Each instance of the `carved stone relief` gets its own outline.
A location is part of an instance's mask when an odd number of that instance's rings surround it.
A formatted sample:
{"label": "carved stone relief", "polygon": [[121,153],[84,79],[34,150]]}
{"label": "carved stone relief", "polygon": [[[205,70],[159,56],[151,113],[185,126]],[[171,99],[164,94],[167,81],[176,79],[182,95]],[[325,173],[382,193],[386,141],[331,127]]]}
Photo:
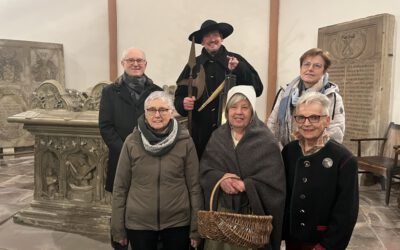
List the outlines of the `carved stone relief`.
{"label": "carved stone relief", "polygon": [[100,106],[100,102],[102,91],[103,88],[111,82],[101,82],[97,84],[94,87],[89,89],[86,93],[87,99],[84,101],[83,106],[83,110],[99,110]]}
{"label": "carved stone relief", "polygon": [[[340,92],[343,98],[346,115],[346,127],[344,140],[343,144],[349,148],[353,153],[356,153],[356,143],[349,140],[353,138],[380,137],[384,136],[389,123],[391,91],[392,80],[391,74],[393,55],[393,50],[394,16],[387,14],[382,14],[374,16],[321,28],[319,29],[318,38],[318,47],[330,52],[332,56],[332,66],[327,70],[330,76],[330,80],[334,82],[339,86]],[[374,154],[378,153],[378,145],[374,143],[365,142],[362,149],[363,154]]]}
{"label": "carved stone relief", "polygon": [[29,207],[18,212],[14,217],[14,222],[88,235],[109,237],[109,220],[111,212],[111,194],[103,189],[107,171],[108,149],[101,137],[98,125],[98,112],[102,89],[109,83],[100,82],[86,92],[66,89],[56,81],[46,80],[35,90],[32,96],[32,105],[33,109],[8,117],[8,122],[23,123],[25,128],[35,136],[35,182],[34,199]]}
{"label": "carved stone relief", "polygon": [[31,53],[31,66],[32,78],[36,83],[40,83],[46,80],[52,79],[57,80],[59,79],[58,75],[60,74],[60,67],[59,62],[57,56],[57,51],[50,49],[46,49],[32,48]]}
{"label": "carved stone relief", "polygon": [[40,136],[37,141],[35,148],[36,148],[35,156],[39,159],[36,167],[39,174],[36,186],[35,196],[37,200],[46,199],[55,200],[78,201],[90,203],[95,202],[103,204],[108,203],[105,199],[103,188],[104,179],[106,171],[105,166],[107,152],[107,148],[104,146],[101,138],[91,138],[79,137],[61,136],[61,131],[59,136]]}
{"label": "carved stone relief", "polygon": [[20,124],[13,124],[7,122],[7,117],[27,110],[27,105],[23,96],[22,97],[18,87],[0,87],[0,143],[0,147],[14,147],[15,144],[19,144],[22,140],[30,145],[33,145],[34,139],[27,131],[22,129],[24,125]]}
{"label": "carved stone relief", "polygon": [[0,124],[0,130],[5,131],[0,141],[0,148],[29,146],[33,145],[33,136],[28,133],[20,126],[7,124],[6,117],[25,111],[30,108],[31,102],[31,94],[43,81],[51,79],[56,80],[62,86],[64,86],[64,69],[63,46],[60,44],[25,41],[11,40],[0,39],[0,91],[3,98],[3,104],[5,104],[5,100],[11,100],[10,105],[2,105],[2,114],[0,114],[0,120],[5,122]]}
{"label": "carved stone relief", "polygon": [[42,153],[40,161],[41,163],[41,177],[42,181],[37,184],[43,186],[37,190],[42,193],[38,195],[44,199],[60,199],[60,188],[59,184],[60,176],[60,172],[58,167],[59,165],[59,160],[56,154],[50,151],[51,150],[47,150]]}
{"label": "carved stone relief", "polygon": [[23,73],[23,68],[21,60],[18,56],[18,54],[22,54],[19,48],[11,47],[7,47],[5,48],[1,48],[0,51],[0,81],[4,83],[20,83],[23,78],[22,71]]}

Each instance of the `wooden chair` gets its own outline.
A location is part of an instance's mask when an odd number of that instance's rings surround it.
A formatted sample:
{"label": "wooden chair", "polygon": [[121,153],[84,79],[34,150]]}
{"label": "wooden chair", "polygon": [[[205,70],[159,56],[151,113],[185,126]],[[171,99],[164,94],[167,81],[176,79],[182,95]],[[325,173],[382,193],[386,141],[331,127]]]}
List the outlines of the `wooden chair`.
{"label": "wooden chair", "polygon": [[[394,179],[400,179],[400,163],[399,159],[400,149],[400,125],[391,122],[386,133],[386,136],[381,138],[370,138],[350,139],[351,141],[355,141],[358,143],[357,152],[357,156],[359,173],[363,173],[367,172],[372,173],[380,177],[381,179],[382,190],[386,190],[385,201],[386,205],[390,204],[389,203],[391,187]],[[361,156],[361,141],[381,141],[382,143],[379,154],[372,156]]]}

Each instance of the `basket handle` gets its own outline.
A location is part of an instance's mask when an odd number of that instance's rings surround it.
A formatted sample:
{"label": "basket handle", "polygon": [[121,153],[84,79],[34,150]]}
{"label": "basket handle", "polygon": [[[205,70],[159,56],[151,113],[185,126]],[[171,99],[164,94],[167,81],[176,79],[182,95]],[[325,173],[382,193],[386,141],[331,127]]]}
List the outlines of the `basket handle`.
{"label": "basket handle", "polygon": [[225,181],[223,180],[230,178],[237,179],[241,180],[240,179],[239,177],[229,176],[224,176],[226,177],[222,177],[215,185],[211,193],[210,202],[210,211],[213,211],[212,208],[213,203],[214,195],[217,189],[220,185],[222,181]]}

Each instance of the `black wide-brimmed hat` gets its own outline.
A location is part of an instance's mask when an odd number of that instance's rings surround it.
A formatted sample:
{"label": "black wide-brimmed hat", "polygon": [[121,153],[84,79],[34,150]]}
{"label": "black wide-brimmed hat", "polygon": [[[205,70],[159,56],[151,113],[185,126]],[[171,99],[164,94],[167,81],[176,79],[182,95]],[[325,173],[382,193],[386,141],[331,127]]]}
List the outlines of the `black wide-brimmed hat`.
{"label": "black wide-brimmed hat", "polygon": [[212,31],[218,31],[222,34],[222,38],[225,38],[232,34],[233,30],[233,26],[227,23],[217,23],[216,21],[212,20],[207,20],[202,23],[202,24],[199,30],[196,31],[191,34],[188,38],[191,42],[193,35],[195,39],[195,43],[201,44],[203,36]]}

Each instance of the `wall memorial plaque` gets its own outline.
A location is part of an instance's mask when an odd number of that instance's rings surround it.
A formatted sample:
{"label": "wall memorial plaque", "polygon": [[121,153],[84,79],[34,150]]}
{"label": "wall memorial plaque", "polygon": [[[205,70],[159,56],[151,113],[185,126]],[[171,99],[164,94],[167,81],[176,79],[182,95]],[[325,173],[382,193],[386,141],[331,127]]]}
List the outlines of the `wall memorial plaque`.
{"label": "wall memorial plaque", "polygon": [[[345,136],[343,144],[349,148],[353,153],[356,153],[357,145],[349,140],[353,138],[383,137],[390,121],[390,108],[392,79],[393,41],[394,27],[395,19],[393,15],[387,14],[382,14],[361,19],[320,28],[318,34],[318,47],[323,49],[329,51],[332,56],[332,65],[328,71],[330,75],[330,80],[334,82],[338,85],[344,101],[346,124]],[[377,154],[379,149],[377,142],[364,142],[362,149],[362,154]]]}
{"label": "wall memorial plaque", "polygon": [[63,48],[62,44],[0,39],[0,101],[2,109],[0,113],[0,148],[10,148],[28,146],[33,145],[33,136],[25,130],[20,125],[10,124],[6,122],[8,116],[16,114],[28,110],[31,104],[31,95],[36,88],[44,81],[49,80],[55,80],[65,87]]}

